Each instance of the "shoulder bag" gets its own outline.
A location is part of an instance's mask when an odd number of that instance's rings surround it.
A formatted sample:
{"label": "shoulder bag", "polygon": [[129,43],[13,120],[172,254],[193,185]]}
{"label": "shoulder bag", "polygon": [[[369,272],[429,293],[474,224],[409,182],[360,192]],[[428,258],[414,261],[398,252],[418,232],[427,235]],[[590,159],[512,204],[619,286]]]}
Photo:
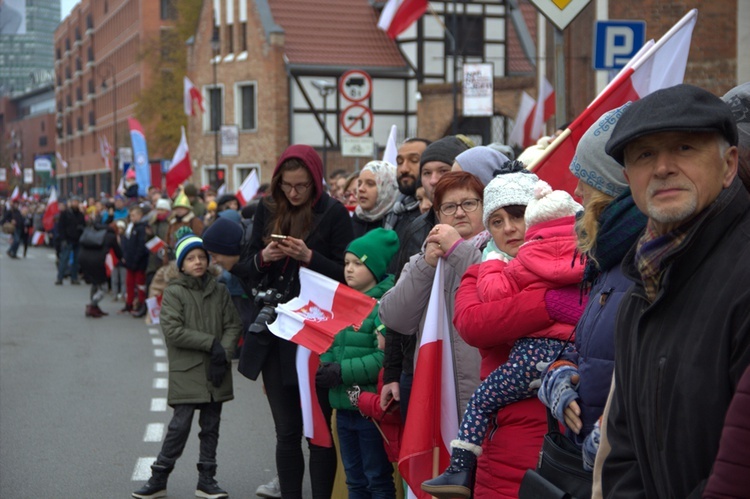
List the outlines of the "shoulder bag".
{"label": "shoulder bag", "polygon": [[84,247],[89,248],[99,248],[104,245],[104,241],[107,229],[97,229],[92,226],[86,226],[83,231],[81,236],[79,240],[79,244]]}

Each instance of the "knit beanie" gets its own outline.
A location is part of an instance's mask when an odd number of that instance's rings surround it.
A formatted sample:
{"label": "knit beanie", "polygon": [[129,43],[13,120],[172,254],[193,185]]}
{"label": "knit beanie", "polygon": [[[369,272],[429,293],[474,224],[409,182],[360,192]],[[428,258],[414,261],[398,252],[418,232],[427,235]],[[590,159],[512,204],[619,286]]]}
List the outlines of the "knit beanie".
{"label": "knit beanie", "polygon": [[534,185],[533,192],[533,199],[530,200],[526,208],[525,215],[526,226],[527,230],[532,226],[537,224],[554,220],[560,218],[574,216],[584,208],[574,200],[566,191],[560,190],[552,190],[551,186],[544,181],[540,180]]}
{"label": "knit beanie", "polygon": [[535,183],[540,179],[534,174],[525,170],[517,172],[499,175],[492,179],[488,185],[484,188],[483,203],[483,224],[488,227],[489,217],[498,209],[513,205],[521,205],[526,206],[533,198],[534,194],[533,190]]}
{"label": "knit beanie", "polygon": [[622,106],[606,113],[584,133],[577,146],[575,155],[569,167],[574,176],[595,189],[614,198],[620,195],[628,186],[621,165],[605,152],[605,146],[611,135],[617,122],[624,111],[631,103],[629,102]]}
{"label": "knit beanie", "polygon": [[225,209],[217,213],[217,218],[225,218],[234,222],[241,224],[242,218],[239,211],[232,209]]}
{"label": "knit beanie", "polygon": [[173,208],[183,207],[192,210],[192,206],[187,196],[184,192],[181,192],[175,200],[173,204]]}
{"label": "knit beanie", "polygon": [[502,165],[509,160],[505,155],[494,149],[486,146],[477,146],[463,152],[456,157],[455,160],[463,170],[476,176],[484,186],[487,186],[494,176],[496,171],[502,168]]}
{"label": "knit beanie", "polygon": [[370,171],[374,174],[377,190],[377,197],[376,202],[371,210],[365,211],[358,205],[354,211],[360,219],[367,221],[376,221],[382,219],[391,209],[395,203],[399,194],[397,178],[397,171],[395,166],[388,161],[369,161],[363,168],[361,172]]}
{"label": "knit beanie", "polygon": [[368,232],[364,235],[352,241],[347,248],[346,252],[351,253],[358,257],[362,262],[370,271],[378,282],[382,281],[386,276],[386,270],[388,265],[393,257],[397,252],[399,248],[399,240],[395,231],[381,228],[377,228]]}
{"label": "knit beanie", "polygon": [[240,224],[227,218],[219,217],[203,232],[203,247],[208,251],[222,255],[235,256],[241,254],[241,244],[243,236],[243,230]]}
{"label": "knit beanie", "polygon": [[433,161],[439,161],[452,166],[456,156],[470,148],[464,142],[454,136],[447,136],[436,141],[427,146],[420,158],[420,173],[423,166],[427,163]]}
{"label": "knit beanie", "polygon": [[165,198],[161,198],[157,200],[156,207],[154,208],[169,211],[171,210],[171,201]]}
{"label": "knit beanie", "polygon": [[189,252],[195,249],[200,249],[204,251],[209,259],[210,260],[208,253],[205,248],[202,239],[194,234],[189,234],[178,240],[175,251],[177,268],[181,271],[185,259]]}
{"label": "knit beanie", "polygon": [[198,191],[196,186],[191,183],[189,183],[184,185],[184,192],[186,196],[190,196],[193,197],[198,195]]}

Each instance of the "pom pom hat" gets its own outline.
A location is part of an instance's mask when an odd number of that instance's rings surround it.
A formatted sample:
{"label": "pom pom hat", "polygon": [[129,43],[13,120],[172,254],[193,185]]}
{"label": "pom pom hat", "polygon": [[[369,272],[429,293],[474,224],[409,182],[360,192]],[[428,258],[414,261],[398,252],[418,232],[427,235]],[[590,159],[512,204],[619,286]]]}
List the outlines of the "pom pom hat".
{"label": "pom pom hat", "polygon": [[498,209],[513,205],[521,205],[526,206],[533,199],[534,193],[533,189],[535,184],[539,179],[536,175],[527,171],[503,174],[498,176],[491,180],[484,190],[483,210],[483,222],[485,227],[488,227],[489,217]]}
{"label": "pom pom hat", "polygon": [[527,205],[525,213],[525,219],[527,230],[534,225],[565,217],[574,216],[583,209],[567,192],[560,190],[552,190],[551,186],[544,181],[540,180],[534,185],[533,192],[533,198]]}
{"label": "pom pom hat", "polygon": [[208,253],[204,247],[202,239],[194,234],[190,233],[180,239],[177,243],[175,252],[177,267],[181,272],[182,266],[186,257],[191,250],[198,249],[203,250],[210,262],[210,258]]}

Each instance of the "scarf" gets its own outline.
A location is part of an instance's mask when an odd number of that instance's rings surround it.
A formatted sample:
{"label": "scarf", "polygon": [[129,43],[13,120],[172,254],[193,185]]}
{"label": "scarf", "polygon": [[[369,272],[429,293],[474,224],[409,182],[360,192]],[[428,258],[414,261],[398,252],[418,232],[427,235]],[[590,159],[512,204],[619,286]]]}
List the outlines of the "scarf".
{"label": "scarf", "polygon": [[371,171],[374,175],[377,188],[377,199],[374,207],[370,211],[365,211],[358,205],[355,209],[356,215],[362,220],[369,222],[377,221],[383,218],[392,208],[399,194],[398,188],[396,167],[384,161],[371,161],[364,167],[362,171]]}
{"label": "scarf", "polygon": [[688,235],[690,227],[694,224],[687,224],[661,236],[657,234],[650,222],[638,242],[635,259],[637,268],[640,274],[648,300],[653,302],[657,296],[663,276],[667,266],[666,257],[675,252],[685,240]]}
{"label": "scarf", "polygon": [[628,251],[635,243],[647,222],[647,217],[636,207],[629,188],[618,196],[604,209],[599,218],[599,229],[594,247],[592,251],[592,258],[586,258],[583,280],[584,285],[589,286],[594,283],[600,273],[608,270],[621,262]]}
{"label": "scarf", "polygon": [[493,239],[490,239],[482,254],[482,262],[486,261],[491,253],[496,253],[502,256],[504,260],[508,262],[512,260],[513,257],[499,249]]}

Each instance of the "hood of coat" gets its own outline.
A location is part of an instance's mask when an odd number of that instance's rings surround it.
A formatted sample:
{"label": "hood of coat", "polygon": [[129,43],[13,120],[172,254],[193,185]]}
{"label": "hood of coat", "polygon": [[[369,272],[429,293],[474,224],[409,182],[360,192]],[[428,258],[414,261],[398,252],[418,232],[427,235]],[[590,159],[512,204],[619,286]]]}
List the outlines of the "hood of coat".
{"label": "hood of coat", "polygon": [[279,159],[272,175],[275,176],[283,163],[287,160],[293,158],[300,160],[306,167],[310,173],[313,179],[313,183],[315,190],[315,195],[313,200],[313,204],[317,203],[323,192],[323,165],[320,157],[314,149],[307,145],[292,145],[286,149]]}
{"label": "hood of coat", "polygon": [[525,237],[527,241],[520,248],[514,265],[518,265],[547,281],[559,286],[581,283],[584,267],[580,258],[575,258],[576,246],[576,237],[574,231],[575,217],[570,216],[538,224],[527,230]]}

